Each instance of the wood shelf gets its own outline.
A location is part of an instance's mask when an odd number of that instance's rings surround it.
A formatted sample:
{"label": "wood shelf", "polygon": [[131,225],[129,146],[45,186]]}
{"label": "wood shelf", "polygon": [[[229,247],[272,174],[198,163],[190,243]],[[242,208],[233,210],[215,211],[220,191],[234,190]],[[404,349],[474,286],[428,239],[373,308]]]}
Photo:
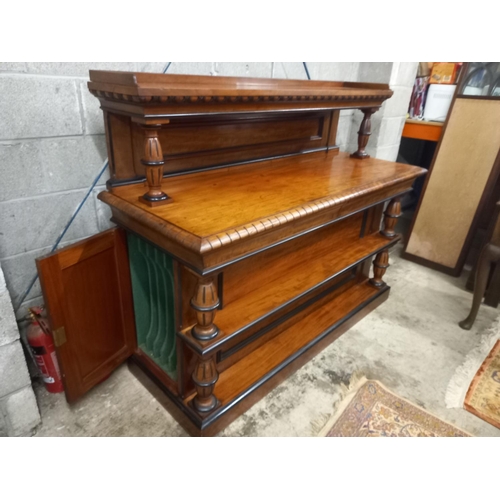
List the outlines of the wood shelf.
{"label": "wood shelf", "polygon": [[266,245],[275,244],[284,238],[362,209],[378,201],[392,198],[410,189],[415,178],[425,173],[422,168],[371,158],[363,160],[351,158],[347,153],[317,152],[262,161],[190,174],[189,183],[183,175],[163,179],[162,188],[174,201],[163,206],[149,207],[138,201],[144,190],[143,184],[121,186],[99,194],[99,199],[112,206],[113,219],[118,225],[122,225],[174,255],[180,252],[178,246],[182,246],[183,261],[200,274],[211,272]]}
{"label": "wood shelf", "polygon": [[[248,331],[256,331],[265,324],[270,323],[275,317],[305,301],[309,297],[335,283],[335,279],[347,271],[353,270],[363,261],[399,241],[399,237],[389,240],[378,232],[360,239],[351,236],[340,240],[336,238],[320,238],[307,248],[307,253],[303,253],[303,248],[299,246],[297,250],[280,259],[277,267],[269,271],[274,274],[263,285],[252,290],[245,289],[245,293],[225,307],[217,312],[215,321],[220,330],[216,338],[203,344],[202,352],[206,353],[219,349],[229,343],[234,344],[240,336],[244,337]],[[182,332],[185,340],[199,349],[199,344],[191,338],[190,327]]]}
{"label": "wood shelf", "polygon": [[[270,223],[268,219],[297,208],[305,209],[293,219],[306,218],[314,212],[372,193],[378,193],[382,185],[401,184],[425,173],[421,168],[372,158],[358,160],[350,157],[347,153],[319,152],[267,160],[225,168],[193,173],[188,184],[184,176],[176,176],[162,179],[162,189],[167,190],[175,202],[154,208],[140,203],[139,198],[145,186],[141,183],[114,188],[112,194],[106,193],[106,203],[111,203],[115,199],[121,199],[129,205],[141,208],[141,214],[150,214],[158,224],[162,221],[162,226],[173,224],[186,238],[194,236],[212,242],[215,248],[216,234],[230,245],[231,239],[222,236],[232,230],[263,222],[266,231],[275,229],[279,223]],[[292,222],[285,218],[283,224]]]}
{"label": "wood shelf", "polygon": [[[350,319],[359,311],[364,310],[366,314],[370,308],[369,304],[379,298],[386,298],[389,287],[385,286],[379,289],[369,285],[367,280],[350,287],[347,291],[328,301],[270,340],[221,373],[215,389],[215,393],[221,404],[222,410],[226,407],[237,403],[239,398],[242,394],[256,390],[270,378],[292,363],[315,345],[337,330],[339,331],[328,340],[331,342],[343,332],[342,326],[346,326]],[[216,418],[220,410],[216,411],[212,418]],[[361,318],[357,316],[356,321]]]}

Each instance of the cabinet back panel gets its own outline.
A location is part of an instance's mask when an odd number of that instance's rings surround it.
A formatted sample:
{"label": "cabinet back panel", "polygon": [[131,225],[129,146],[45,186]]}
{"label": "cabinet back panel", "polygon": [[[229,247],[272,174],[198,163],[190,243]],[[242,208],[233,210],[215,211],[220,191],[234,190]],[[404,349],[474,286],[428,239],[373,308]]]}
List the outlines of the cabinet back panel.
{"label": "cabinet back panel", "polygon": [[[164,174],[190,171],[198,169],[244,162],[319,149],[335,146],[335,134],[338,115],[328,111],[315,112],[289,113],[276,113],[272,115],[247,115],[211,117],[210,121],[202,117],[174,118],[158,132],[165,161]],[[118,117],[109,112],[107,123],[107,134],[112,151],[111,168],[114,177],[117,181],[145,177],[145,168],[141,161],[144,151],[144,133],[141,127],[126,117]],[[124,156],[123,151],[132,152]]]}

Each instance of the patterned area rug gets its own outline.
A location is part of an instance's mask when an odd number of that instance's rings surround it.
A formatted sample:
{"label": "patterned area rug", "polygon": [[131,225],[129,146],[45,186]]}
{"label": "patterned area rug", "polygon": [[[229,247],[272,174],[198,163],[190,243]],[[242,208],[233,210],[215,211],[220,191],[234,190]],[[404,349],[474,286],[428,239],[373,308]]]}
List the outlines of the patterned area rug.
{"label": "patterned area rug", "polygon": [[478,336],[476,345],[465,357],[462,364],[457,367],[454,374],[450,380],[445,395],[446,408],[464,408],[465,399],[473,381],[484,363],[486,358],[500,339],[500,318],[497,318],[489,328]]}
{"label": "patterned area rug", "polygon": [[336,413],[317,435],[329,437],[464,437],[470,435],[463,431],[433,416],[422,409],[395,395],[377,381],[362,379],[344,398]]}
{"label": "patterned area rug", "polygon": [[487,422],[499,428],[500,428],[500,341],[497,341],[494,347],[484,361],[474,377],[466,395],[464,404],[464,408]]}

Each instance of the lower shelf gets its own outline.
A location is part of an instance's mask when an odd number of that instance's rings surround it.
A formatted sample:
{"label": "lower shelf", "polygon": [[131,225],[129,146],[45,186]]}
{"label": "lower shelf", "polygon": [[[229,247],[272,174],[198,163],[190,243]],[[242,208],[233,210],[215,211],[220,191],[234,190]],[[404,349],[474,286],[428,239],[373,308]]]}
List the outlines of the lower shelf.
{"label": "lower shelf", "polygon": [[[303,301],[317,290],[335,281],[341,273],[353,269],[362,262],[383,250],[396,244],[400,240],[399,236],[389,240],[378,232],[354,241],[350,241],[347,249],[335,240],[322,239],[318,242],[325,245],[325,241],[330,244],[326,251],[319,252],[316,247],[309,247],[310,255],[314,255],[314,259],[309,259],[306,266],[303,259],[293,268],[282,270],[279,274],[279,278],[268,283],[264,286],[256,289],[236,300],[221,310],[217,311],[215,324],[221,329],[217,337],[204,343],[204,352],[215,351],[237,342],[237,339],[248,331],[265,325],[266,321],[270,322],[273,317],[277,317],[289,308]],[[197,342],[191,340],[191,332],[192,324],[182,332],[188,342],[196,348]]]}
{"label": "lower shelf", "polygon": [[215,394],[219,400],[219,406],[212,412],[203,418],[192,408],[191,397],[183,400],[158,376],[161,370],[151,370],[151,363],[136,354],[131,360],[130,369],[143,384],[187,431],[193,436],[213,436],[224,428],[321,351],[379,305],[387,299],[390,288],[385,285],[377,289],[365,281],[351,287],[344,293],[325,303],[233,365],[221,374],[215,388]]}
{"label": "lower shelf", "polygon": [[323,305],[320,309],[302,319],[289,328],[260,347],[222,373],[216,387],[215,394],[223,405],[227,404],[247,388],[259,381],[263,371],[270,373],[282,364],[291,361],[291,357],[300,355],[303,348],[307,349],[311,342],[317,341],[322,334],[332,331],[337,327],[359,308],[363,307],[365,302],[377,294],[378,290],[364,282],[353,286],[348,291]]}
{"label": "lower shelf", "polygon": [[[375,288],[364,281],[349,288],[345,293],[326,303],[258,348],[222,373],[216,385],[214,392],[220,403],[219,407],[204,419],[201,425],[201,435],[213,435],[249,408],[292,373],[303,365],[387,298],[390,287]],[[183,402],[187,407],[192,398],[188,398]]]}

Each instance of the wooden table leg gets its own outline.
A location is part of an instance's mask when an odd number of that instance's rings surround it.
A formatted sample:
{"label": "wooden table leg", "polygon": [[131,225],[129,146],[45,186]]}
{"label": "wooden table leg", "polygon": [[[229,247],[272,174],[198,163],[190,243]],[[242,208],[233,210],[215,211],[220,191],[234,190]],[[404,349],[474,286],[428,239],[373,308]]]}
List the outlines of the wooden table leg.
{"label": "wooden table leg", "polygon": [[470,330],[473,325],[480,307],[486,288],[490,270],[492,264],[500,260],[500,247],[499,247],[488,242],[483,249],[480,256],[477,267],[473,300],[471,310],[467,318],[459,323],[460,327],[465,330]]}

